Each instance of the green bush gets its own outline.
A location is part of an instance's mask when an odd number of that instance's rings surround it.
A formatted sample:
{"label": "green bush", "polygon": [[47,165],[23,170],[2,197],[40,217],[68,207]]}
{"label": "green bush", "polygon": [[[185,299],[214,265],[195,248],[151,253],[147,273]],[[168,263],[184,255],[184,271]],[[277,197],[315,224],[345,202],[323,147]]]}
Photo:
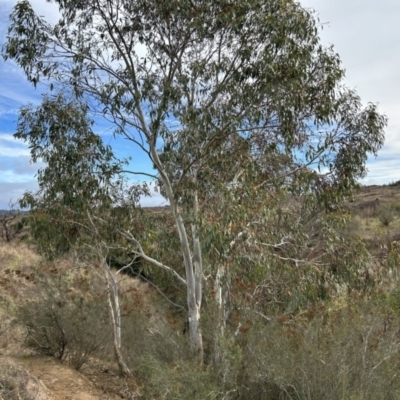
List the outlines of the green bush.
{"label": "green bush", "polygon": [[122,319],[122,338],[123,350],[126,355],[128,363],[132,369],[138,368],[137,359],[150,355],[164,363],[171,364],[180,359],[190,359],[189,346],[187,337],[179,332],[174,331],[168,321],[160,315],[156,315],[149,317],[134,313],[134,314],[127,316]]}
{"label": "green bush", "polygon": [[[183,400],[198,400],[211,399],[209,400],[224,399],[223,392],[219,387],[218,382],[211,367],[206,368],[201,366],[195,361],[188,361],[178,360],[172,364],[168,364],[163,362],[151,355],[141,357],[138,361],[140,368],[138,376],[142,383],[142,394],[144,399]],[[224,397],[228,399],[232,397]]]}
{"label": "green bush", "polygon": [[40,294],[38,299],[25,304],[18,309],[18,319],[27,329],[26,343],[41,354],[55,357],[79,370],[91,355],[108,354],[111,341],[111,332],[108,313],[108,306],[104,298],[100,295],[91,296],[89,292],[84,296],[70,287],[65,277],[61,277],[56,283],[47,280],[40,285]]}
{"label": "green bush", "polygon": [[396,378],[400,363],[400,319],[397,315],[398,292],[376,302],[370,300],[365,304],[355,304],[341,308],[333,307],[335,311],[322,307],[320,313],[308,313],[297,319],[294,315],[281,319],[271,317],[268,323],[264,318],[250,317],[240,326],[226,326],[223,335],[216,329],[215,318],[204,311],[202,325],[205,349],[205,366],[200,366],[191,358],[186,336],[176,332],[162,319],[130,317],[124,321],[123,326],[125,349],[131,369],[141,383],[143,399],[169,399],[282,400],[342,400],[391,400],[400,399],[400,381]]}

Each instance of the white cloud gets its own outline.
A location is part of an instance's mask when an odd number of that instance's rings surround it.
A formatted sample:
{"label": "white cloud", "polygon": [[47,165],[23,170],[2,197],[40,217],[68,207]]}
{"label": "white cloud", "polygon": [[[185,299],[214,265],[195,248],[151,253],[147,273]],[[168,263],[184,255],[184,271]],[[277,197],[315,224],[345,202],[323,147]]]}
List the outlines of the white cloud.
{"label": "white cloud", "polygon": [[397,19],[400,14],[400,1],[394,0],[382,0],[378,2],[370,0],[300,0],[302,5],[316,10],[322,23],[328,23],[321,32],[322,43],[326,45],[333,44],[335,50],[339,55],[346,70],[346,82],[349,87],[356,89],[364,104],[370,102],[379,103],[379,110],[387,115],[389,119],[384,148],[379,152],[377,160],[368,162],[369,173],[364,182],[385,183],[400,179],[400,117],[400,98],[398,89],[400,85],[400,52],[396,50],[400,41],[400,26]]}
{"label": "white cloud", "polygon": [[21,141],[16,139],[10,134],[0,133],[0,157],[14,157],[29,156],[30,152],[28,146]]}
{"label": "white cloud", "polygon": [[0,182],[0,209],[8,209],[9,202],[15,202],[22,197],[25,191],[36,191],[38,187],[36,182]]}
{"label": "white cloud", "polygon": [[372,162],[368,163],[368,176],[360,182],[365,185],[380,184],[385,184],[393,182],[400,180],[400,173],[399,175],[400,167],[400,158],[396,159],[388,160],[387,158],[379,159]]}
{"label": "white cloud", "polygon": [[44,16],[45,20],[51,23],[55,23],[58,21],[60,14],[58,8],[58,6],[54,3],[50,3],[46,0],[31,0],[31,4],[36,13],[40,16]]}
{"label": "white cloud", "polygon": [[0,181],[4,181],[7,176],[12,180],[19,180],[23,179],[24,181],[32,179],[39,169],[45,166],[45,164],[41,162],[35,163],[30,162],[30,156],[24,155],[16,157],[4,157],[0,159],[0,170],[1,174]]}
{"label": "white cloud", "polygon": [[[33,94],[35,93],[32,89],[30,84],[28,88],[28,92],[20,89],[28,85],[25,81],[25,76],[21,77],[11,77],[9,84],[3,82],[0,97],[0,103],[3,109],[11,104],[11,107],[15,105],[26,105],[31,103],[35,104],[41,99]],[[2,71],[2,75],[6,72]],[[18,86],[15,85],[18,81]]]}
{"label": "white cloud", "polygon": [[29,150],[26,148],[15,147],[7,146],[3,146],[3,144],[0,148],[0,156],[10,156],[10,155],[14,157],[24,156],[28,156],[29,154]]}
{"label": "white cloud", "polygon": [[162,196],[158,193],[152,193],[152,197],[142,197],[140,201],[140,203],[142,207],[156,207],[169,205],[169,202]]}
{"label": "white cloud", "polygon": [[15,143],[19,143],[23,144],[23,142],[18,140],[14,138],[12,134],[4,133],[0,133],[0,141],[7,142],[15,144]]}
{"label": "white cloud", "polygon": [[1,177],[0,182],[3,183],[24,183],[29,182],[33,180],[33,175],[35,174],[18,174],[11,170],[1,171]]}

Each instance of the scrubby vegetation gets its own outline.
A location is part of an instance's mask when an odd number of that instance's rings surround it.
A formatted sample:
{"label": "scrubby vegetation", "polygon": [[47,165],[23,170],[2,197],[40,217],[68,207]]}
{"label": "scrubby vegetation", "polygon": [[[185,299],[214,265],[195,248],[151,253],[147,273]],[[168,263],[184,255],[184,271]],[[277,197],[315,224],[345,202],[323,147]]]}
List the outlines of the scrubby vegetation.
{"label": "scrubby vegetation", "polygon": [[[45,399],[44,394],[43,396],[44,389],[38,380],[32,376],[25,370],[7,362],[0,362],[0,400],[30,400]],[[41,395],[44,397],[39,397]]]}
{"label": "scrubby vegetation", "polygon": [[53,280],[49,279],[41,280],[37,277],[34,293],[28,296],[28,301],[18,307],[17,318],[27,331],[26,344],[35,349],[41,354],[55,357],[79,370],[89,357],[105,355],[105,349],[110,342],[111,332],[104,293],[103,289],[99,294],[93,289],[94,279],[90,283],[83,277],[75,277],[70,283],[71,276],[61,276]]}
{"label": "scrubby vegetation", "polygon": [[[122,323],[122,352],[132,375],[124,379],[125,384],[132,379],[130,395],[145,399],[296,399],[400,399],[400,385],[397,377],[400,366],[400,334],[399,249],[396,240],[400,230],[394,205],[400,195],[394,187],[363,188],[349,206],[354,210],[342,234],[347,240],[362,240],[370,257],[356,272],[353,278],[319,280],[320,288],[305,285],[303,290],[295,287],[303,278],[293,271],[291,280],[264,280],[268,292],[258,292],[260,283],[241,278],[231,282],[231,308],[224,327],[218,326],[219,312],[213,300],[213,286],[207,289],[201,326],[205,348],[204,364],[200,365],[191,355],[184,308],[184,292],[156,268],[142,261],[141,267],[150,283],[126,273],[119,276]],[[10,324],[2,324],[1,334],[6,335],[9,329],[24,329],[19,341],[37,354],[50,355],[84,372],[96,360],[115,370],[109,309],[107,303],[106,286],[99,267],[65,255],[57,261],[50,262],[33,255],[22,257],[26,242],[3,245],[1,280],[3,291],[3,308],[11,317]],[[28,375],[19,367],[3,366],[1,393],[4,399],[31,398],[29,392],[24,393]],[[153,236],[160,229],[168,229],[169,210],[160,213],[145,211],[142,222],[151,221]],[[380,199],[380,204],[372,214],[361,207],[372,189]],[[389,203],[395,213],[392,223],[385,226],[380,222],[380,213]],[[156,253],[170,255],[171,243],[161,241]],[[6,295],[14,293],[14,283],[24,282],[21,298]],[[334,262],[346,256],[342,252]],[[114,274],[121,266],[115,265]]]}

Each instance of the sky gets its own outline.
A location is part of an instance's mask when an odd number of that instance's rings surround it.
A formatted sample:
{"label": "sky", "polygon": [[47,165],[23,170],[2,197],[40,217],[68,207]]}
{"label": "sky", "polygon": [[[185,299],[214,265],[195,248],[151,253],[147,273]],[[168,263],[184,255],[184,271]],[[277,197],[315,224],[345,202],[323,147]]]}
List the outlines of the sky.
{"label": "sky", "polygon": [[[339,54],[346,73],[345,83],[351,88],[356,90],[361,97],[363,104],[370,102],[379,103],[379,110],[388,116],[389,122],[386,132],[386,141],[377,158],[371,157],[368,161],[368,176],[361,182],[367,185],[389,183],[400,179],[400,25],[398,21],[400,13],[400,0],[393,0],[300,0],[304,7],[313,9],[317,12],[322,28],[320,35],[322,43],[327,46],[334,45],[335,51]],[[38,168],[43,165],[31,164],[28,146],[22,142],[16,141],[12,136],[14,132],[19,108],[29,103],[38,104],[40,100],[40,90],[36,90],[27,82],[23,73],[12,61],[4,62],[0,57],[0,209],[7,209],[10,200],[15,202],[26,190],[33,191],[37,188],[35,177]],[[8,17],[16,0],[0,0],[0,47],[4,44],[8,23]],[[51,22],[56,22],[58,9],[44,0],[31,0],[32,5],[37,13]],[[147,206],[166,204],[159,194],[155,194],[152,198],[143,199],[142,204]],[[134,160],[141,167],[150,170],[151,166],[140,154],[133,154]],[[104,127],[98,127],[105,141],[112,144],[111,131]],[[128,150],[121,141],[116,148],[117,156],[129,156]]]}

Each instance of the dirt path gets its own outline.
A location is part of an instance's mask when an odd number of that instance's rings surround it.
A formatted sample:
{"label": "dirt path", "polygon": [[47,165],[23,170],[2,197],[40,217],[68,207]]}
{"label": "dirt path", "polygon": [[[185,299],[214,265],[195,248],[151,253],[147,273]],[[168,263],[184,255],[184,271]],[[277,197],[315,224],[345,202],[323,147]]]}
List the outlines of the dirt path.
{"label": "dirt path", "polygon": [[23,368],[32,375],[41,381],[45,385],[48,396],[53,400],[114,400],[121,399],[122,397],[103,393],[92,384],[90,380],[75,370],[67,366],[62,364],[55,359],[48,357],[44,358],[32,357],[21,359],[13,358],[12,361]]}

